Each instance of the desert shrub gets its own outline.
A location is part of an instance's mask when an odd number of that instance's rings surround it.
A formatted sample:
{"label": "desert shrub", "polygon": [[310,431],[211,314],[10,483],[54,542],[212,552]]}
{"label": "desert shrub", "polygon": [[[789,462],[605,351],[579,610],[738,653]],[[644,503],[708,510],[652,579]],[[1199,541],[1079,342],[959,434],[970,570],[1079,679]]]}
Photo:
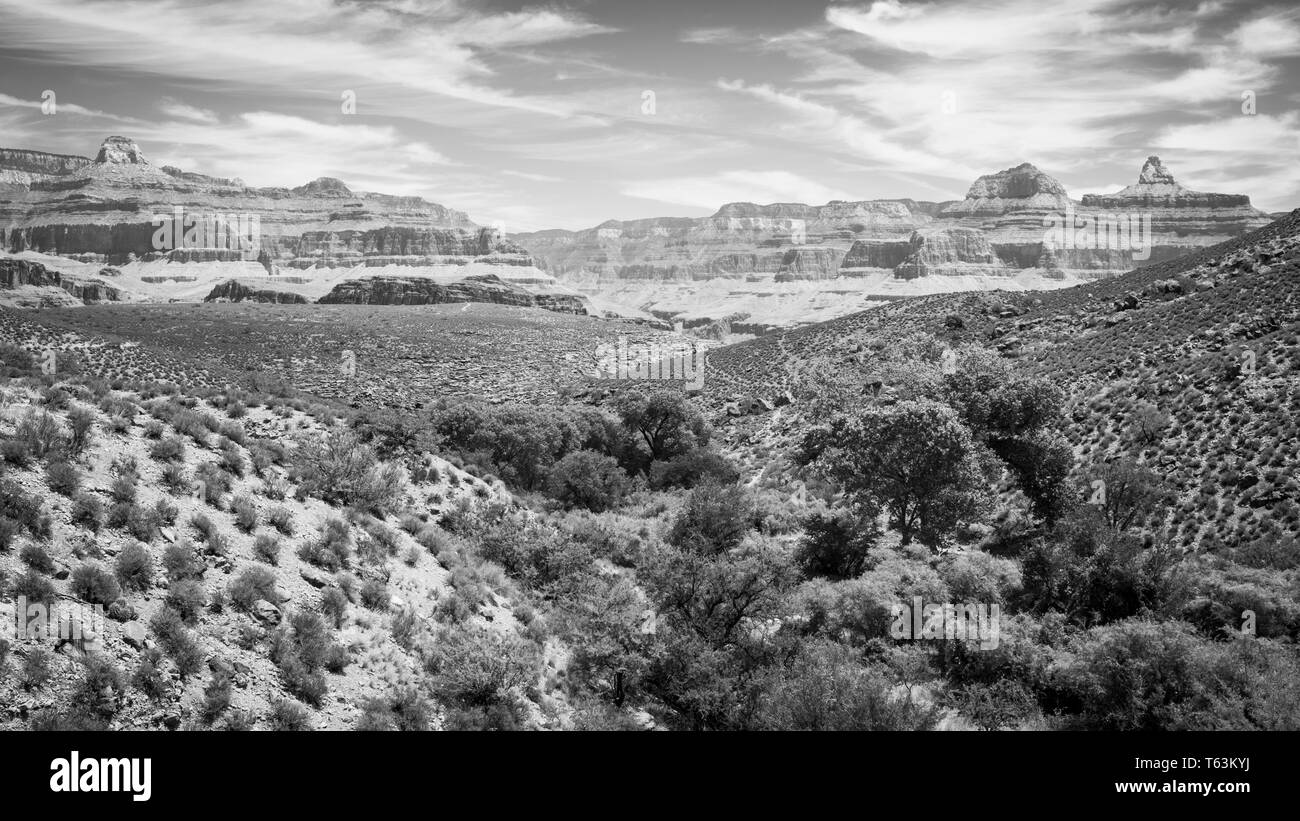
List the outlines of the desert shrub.
{"label": "desert shrub", "polygon": [[316,496],[331,504],[352,506],[384,516],[396,508],[405,492],[405,480],[401,468],[394,464],[380,464],[372,448],[366,445],[351,431],[335,430],[323,437],[309,437],[301,439],[294,451],[291,466],[291,477],[298,482],[300,493]]}
{"label": "desert shrub", "polygon": [[28,543],[21,549],[19,554],[21,561],[34,571],[45,574],[52,574],[55,570],[55,564],[53,559],[43,546],[35,543]]}
{"label": "desert shrub", "polygon": [[280,731],[306,731],[311,729],[309,713],[303,706],[289,699],[277,699],[272,705],[269,719],[272,729]]}
{"label": "desert shrub", "polygon": [[160,476],[164,486],[174,494],[190,491],[191,485],[183,465],[171,463],[164,466]]}
{"label": "desert shrub", "polygon": [[294,524],[292,515],[290,511],[283,507],[276,507],[269,512],[267,518],[268,523],[278,531],[287,536],[292,536],[294,532]]}
{"label": "desert shrub", "polygon": [[6,463],[22,468],[28,466],[32,460],[32,456],[28,443],[17,439],[5,439],[0,445],[0,455]]}
{"label": "desert shrub", "polygon": [[38,689],[46,684],[51,678],[53,673],[51,664],[52,654],[43,648],[36,648],[29,651],[19,672],[19,681],[24,690]]}
{"label": "desert shrub", "polygon": [[706,448],[696,448],[666,461],[655,461],[650,465],[649,480],[650,486],[654,488],[679,487],[691,488],[699,484],[708,482],[724,485],[736,484],[740,477],[739,472],[731,461],[714,451]]}
{"label": "desert shrub", "polygon": [[135,501],[137,493],[137,474],[129,473],[118,477],[111,483],[110,493],[115,502],[129,504]]}
{"label": "desert shrub", "polygon": [[306,542],[300,547],[299,558],[332,571],[338,570],[346,564],[352,553],[352,540],[349,524],[341,519],[330,518],[322,525],[320,538]]}
{"label": "desert shrub", "polygon": [[50,534],[50,521],[42,512],[40,497],[28,493],[11,477],[0,478],[0,516],[11,520],[38,538],[48,538]]}
{"label": "desert shrub", "polygon": [[293,613],[271,636],[271,657],[279,668],[287,688],[297,697],[314,706],[319,706],[328,689],[324,676],[320,671],[328,659],[333,643],[330,639],[327,626],[319,615],[310,611],[301,610]]}
{"label": "desert shrub", "polygon": [[49,464],[46,469],[46,481],[51,490],[64,496],[71,497],[76,493],[80,486],[81,480],[81,474],[75,467],[66,462],[54,461]]}
{"label": "desert shrub", "polygon": [[240,447],[229,439],[222,437],[219,448],[221,454],[219,463],[221,468],[235,477],[242,477],[246,474],[247,466]]}
{"label": "desert shrub", "polygon": [[25,598],[29,604],[40,603],[48,606],[56,600],[56,594],[53,585],[45,575],[34,568],[30,568],[15,579],[12,592],[14,598]]}
{"label": "desert shrub", "polygon": [[329,619],[336,629],[341,628],[349,603],[347,595],[338,587],[332,586],[323,590],[321,594],[320,610],[323,616]]}
{"label": "desert shrub", "polygon": [[431,716],[431,709],[418,690],[412,687],[406,687],[394,691],[387,697],[369,699],[364,705],[355,730],[375,730],[422,731],[427,730]]}
{"label": "desert shrub", "polygon": [[162,562],[170,580],[174,582],[186,579],[192,579],[201,576],[206,569],[206,564],[189,543],[182,539],[167,546],[164,550]]}
{"label": "desert shrub", "polygon": [[376,611],[386,611],[390,605],[390,597],[387,586],[381,579],[369,579],[361,586],[360,596],[363,606]]}
{"label": "desert shrub", "polygon": [[162,422],[156,419],[146,420],[143,426],[143,433],[145,437],[151,440],[157,440],[161,438],[165,431],[165,427]]}
{"label": "desert shrub", "polygon": [[125,528],[135,539],[147,543],[152,542],[159,534],[162,523],[157,508],[151,508],[132,503],[127,509]]}
{"label": "desert shrub", "polygon": [[182,462],[185,454],[185,447],[184,440],[178,437],[173,436],[159,439],[150,448],[150,455],[155,461],[174,463]]}
{"label": "desert shrub", "polygon": [[261,599],[277,605],[280,601],[275,588],[276,580],[275,572],[264,566],[254,565],[243,569],[230,583],[227,591],[231,601],[238,608],[245,611],[250,610],[255,602]]}
{"label": "desert shrub", "polygon": [[103,524],[104,516],[102,503],[98,497],[81,491],[74,496],[70,512],[71,523],[83,526],[93,532],[98,532]]}
{"label": "desert shrub", "polygon": [[246,533],[251,533],[257,526],[259,518],[256,507],[252,499],[247,496],[236,496],[231,503],[231,509],[235,517],[236,525]]}
{"label": "desert shrub", "polygon": [[533,588],[543,587],[557,582],[588,567],[593,559],[586,546],[565,537],[554,528],[525,515],[511,513],[502,516],[475,534],[479,553],[483,559],[500,564],[510,576]]}
{"label": "desert shrub", "polygon": [[95,716],[107,719],[118,713],[125,693],[126,681],[120,670],[109,659],[102,655],[91,655],[84,658],[83,678],[72,695],[72,709],[77,710],[84,710]]}
{"label": "desert shrub", "polygon": [[85,601],[106,607],[121,597],[121,588],[114,576],[97,565],[86,563],[77,567],[72,573],[71,588],[74,595]]}
{"label": "desert shrub", "polygon": [[95,415],[91,411],[81,408],[74,408],[66,414],[70,432],[67,448],[70,455],[76,456],[82,454],[89,446],[93,440],[93,429],[95,421]]}
{"label": "desert shrub", "polygon": [[581,507],[597,512],[606,510],[618,504],[626,490],[627,478],[617,459],[597,452],[584,450],[568,454],[561,459],[550,469],[547,481],[547,493],[569,507]]}
{"label": "desert shrub", "polygon": [[203,720],[211,724],[228,709],[231,703],[232,687],[232,681],[228,672],[222,669],[212,671],[209,681],[203,692],[204,698],[201,710]]}
{"label": "desert shrub", "polygon": [[221,436],[234,443],[242,446],[246,444],[247,440],[247,435],[243,426],[240,422],[222,422],[219,428]]}
{"label": "desert shrub", "polygon": [[430,688],[440,699],[454,706],[478,707],[496,704],[507,698],[510,690],[527,684],[536,676],[537,662],[535,647],[520,638],[483,627],[444,628],[426,659],[426,667],[430,675]]}
{"label": "desert shrub", "polygon": [[153,510],[157,521],[160,525],[174,525],[179,515],[179,511],[175,504],[165,498],[161,498],[156,501]]}
{"label": "desert shrub", "polygon": [[788,667],[766,669],[760,677],[758,713],[754,720],[757,727],[776,730],[925,730],[934,728],[941,714],[938,708],[914,701],[909,690],[898,688],[881,674],[862,664],[858,652],[834,642],[821,640],[805,643]]}
{"label": "desert shrub", "polygon": [[29,453],[36,459],[42,459],[65,446],[63,433],[57,418],[46,411],[30,409],[19,422],[13,438],[24,445]]}
{"label": "desert shrub", "polygon": [[204,654],[201,647],[190,634],[181,615],[167,605],[158,611],[150,622],[150,627],[158,638],[159,644],[171,658],[182,678],[188,678],[201,670],[204,665]]}
{"label": "desert shrub", "polygon": [[211,462],[204,462],[197,467],[194,474],[195,486],[198,493],[205,503],[220,509],[224,494],[230,491],[232,476],[215,463]]}
{"label": "desert shrub", "polygon": [[277,565],[281,547],[280,540],[277,536],[263,533],[257,536],[254,543],[254,555],[261,561],[270,565]]}
{"label": "desert shrub", "polygon": [[141,543],[136,542],[126,545],[119,554],[116,561],[116,573],[121,585],[126,589],[140,591],[147,590],[151,585],[153,577],[153,569],[152,558],[148,550]]}
{"label": "desert shrub", "polygon": [[174,611],[187,624],[195,624],[207,603],[206,591],[201,583],[193,579],[183,579],[172,583],[165,598],[166,605]]}
{"label": "desert shrub", "polygon": [[806,577],[823,577],[835,580],[854,578],[862,574],[866,567],[868,553],[880,536],[872,521],[863,521],[858,517],[843,513],[836,516],[814,515],[804,521],[804,534],[794,552],[794,562]]}
{"label": "desert shrub", "polygon": [[132,677],[132,685],[142,692],[152,701],[159,701],[165,696],[170,688],[170,677],[163,667],[163,655],[160,650],[150,647],[143,650],[136,668]]}
{"label": "desert shrub", "polygon": [[695,488],[688,494],[685,505],[673,524],[669,534],[669,541],[673,544],[695,553],[713,553],[725,551],[737,546],[752,526],[754,515],[753,503],[745,489],[738,485],[705,484]]}

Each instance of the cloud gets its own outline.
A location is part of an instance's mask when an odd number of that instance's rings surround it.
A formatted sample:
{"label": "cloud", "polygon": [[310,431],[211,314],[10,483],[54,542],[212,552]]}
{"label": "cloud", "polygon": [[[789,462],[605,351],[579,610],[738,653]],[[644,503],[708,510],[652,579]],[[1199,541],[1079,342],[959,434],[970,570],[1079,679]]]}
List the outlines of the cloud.
{"label": "cloud", "polygon": [[208,124],[215,124],[220,120],[214,111],[198,108],[170,98],[164,98],[159,105],[159,110],[167,116],[179,119]]}
{"label": "cloud", "polygon": [[562,182],[563,178],[548,175],[517,171],[506,169],[501,171],[502,174],[535,182]]}
{"label": "cloud", "polygon": [[710,176],[638,181],[625,185],[622,192],[627,196],[701,208],[712,209],[729,202],[753,202],[761,204],[792,202],[823,204],[832,200],[854,200],[860,197],[787,171],[777,170],[736,170],[715,174]]}
{"label": "cloud", "polygon": [[[55,105],[55,112],[52,116],[69,113],[95,117],[114,118],[110,114],[59,100],[56,89],[53,101]],[[42,99],[28,100],[6,94],[0,92],[0,106],[14,107],[32,109],[40,111],[44,103]]]}

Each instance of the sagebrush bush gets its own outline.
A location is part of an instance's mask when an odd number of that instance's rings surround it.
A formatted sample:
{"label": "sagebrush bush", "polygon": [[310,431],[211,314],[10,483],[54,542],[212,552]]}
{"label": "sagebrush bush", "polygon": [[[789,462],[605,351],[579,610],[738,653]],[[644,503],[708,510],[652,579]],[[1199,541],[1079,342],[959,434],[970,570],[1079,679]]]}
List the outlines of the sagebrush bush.
{"label": "sagebrush bush", "polygon": [[189,633],[181,616],[169,606],[165,606],[159,610],[150,623],[150,627],[158,638],[159,643],[171,658],[182,678],[188,678],[201,670],[204,665],[204,654],[202,648]]}
{"label": "sagebrush bush", "polygon": [[194,579],[185,579],[171,584],[165,599],[166,605],[175,611],[186,624],[195,624],[207,603],[208,598],[204,586],[198,581]]}
{"label": "sagebrush bush", "polygon": [[287,536],[292,536],[294,532],[294,523],[292,515],[290,511],[283,507],[277,507],[268,512],[267,521],[278,531]]}
{"label": "sagebrush bush", "polygon": [[255,503],[250,497],[241,495],[234,498],[231,503],[231,509],[234,514],[237,527],[249,534],[256,529],[259,519]]}
{"label": "sagebrush bush", "polygon": [[162,562],[170,580],[174,582],[199,577],[206,569],[206,564],[189,543],[182,539],[167,546],[164,550]]}
{"label": "sagebrush bush", "polygon": [[25,598],[29,604],[40,603],[48,606],[56,600],[56,595],[54,587],[50,580],[41,572],[33,568],[29,569],[14,580],[12,593],[14,598]]}
{"label": "sagebrush bush", "polygon": [[161,462],[177,463],[183,461],[185,452],[185,441],[178,437],[171,436],[157,440],[150,448],[150,455],[152,459]]}
{"label": "sagebrush bush", "polygon": [[311,729],[309,713],[303,706],[289,699],[277,699],[272,705],[270,714],[268,718],[273,729],[281,731],[306,731]]}
{"label": "sagebrush bush", "polygon": [[352,537],[348,523],[340,519],[330,518],[322,525],[320,538],[304,542],[299,551],[299,557],[306,561],[332,571],[342,568],[350,558],[352,553]]}
{"label": "sagebrush bush", "polygon": [[22,562],[35,571],[46,574],[52,574],[55,569],[55,564],[53,559],[43,546],[35,543],[27,543],[20,551],[19,555]]}
{"label": "sagebrush bush", "polygon": [[104,519],[103,504],[97,496],[81,491],[74,496],[70,512],[70,517],[73,524],[84,526],[92,532],[97,533],[103,525]]}
{"label": "sagebrush bush", "polygon": [[366,581],[361,587],[360,596],[363,606],[376,611],[386,611],[390,605],[390,595],[386,583],[379,579],[371,579]]}
{"label": "sagebrush bush", "polygon": [[67,462],[59,461],[53,461],[46,467],[46,478],[47,484],[51,490],[64,496],[71,497],[79,490],[82,478],[81,473],[72,465]]}
{"label": "sagebrush bush", "polygon": [[151,586],[154,572],[152,558],[148,550],[138,542],[127,544],[119,554],[116,561],[116,573],[121,586],[128,590],[142,591],[147,589]]}
{"label": "sagebrush bush", "polygon": [[273,566],[278,564],[281,547],[280,539],[274,535],[264,533],[257,536],[254,543],[254,554],[260,561]]}
{"label": "sagebrush bush", "polygon": [[121,597],[121,589],[115,577],[97,565],[85,562],[72,572],[71,591],[79,598],[90,603],[107,606]]}
{"label": "sagebrush bush", "polygon": [[276,588],[276,577],[274,571],[262,565],[253,565],[244,569],[228,585],[227,593],[232,603],[241,610],[247,611],[251,609],[254,603],[260,599],[275,604],[279,604]]}
{"label": "sagebrush bush", "polygon": [[332,586],[322,590],[320,608],[322,614],[329,619],[336,629],[341,628],[349,603],[347,595],[338,586]]}

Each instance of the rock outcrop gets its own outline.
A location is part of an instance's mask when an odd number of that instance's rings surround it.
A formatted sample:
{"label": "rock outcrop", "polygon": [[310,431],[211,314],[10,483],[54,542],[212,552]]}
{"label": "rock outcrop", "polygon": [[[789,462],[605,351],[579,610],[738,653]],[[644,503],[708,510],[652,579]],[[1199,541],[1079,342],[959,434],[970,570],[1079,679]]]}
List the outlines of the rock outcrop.
{"label": "rock outcrop", "polygon": [[980,177],[974,182],[964,200],[944,206],[939,216],[950,218],[999,216],[1013,211],[1063,209],[1071,202],[1062,184],[1028,162],[1018,166]]}
{"label": "rock outcrop", "polygon": [[1226,218],[1242,218],[1256,222],[1269,215],[1251,207],[1251,198],[1242,194],[1207,194],[1180,186],[1158,156],[1150,156],[1143,164],[1136,183],[1109,194],[1083,194],[1083,207],[1087,209],[1123,208],[1188,209],[1222,213],[1205,215],[1222,222]]}
{"label": "rock outcrop", "polygon": [[440,282],[429,278],[393,276],[372,276],[349,280],[338,285],[317,302],[324,304],[364,304],[417,305],[451,303],[484,302],[525,307],[534,307],[564,313],[585,315],[589,313],[585,300],[578,294],[536,293],[492,275],[478,275],[451,282]]}
{"label": "rock outcrop", "polygon": [[[113,136],[105,140],[93,159],[12,149],[0,150],[0,252],[57,256],[85,264],[87,276],[107,266],[119,272],[114,281],[134,299],[183,300],[236,298],[310,301],[344,279],[410,269],[412,277],[461,278],[499,269],[511,286],[528,285],[539,294],[554,287],[554,278],[539,269],[530,253],[494,229],[478,226],[463,213],[420,198],[354,191],[341,180],[324,176],[294,188],[253,188],[236,178],[222,178],[152,164],[138,145],[126,137]],[[306,277],[313,281],[294,288],[247,286],[267,294],[247,295],[226,283],[248,279],[263,271],[273,277]],[[99,286],[85,286],[93,298],[109,298]],[[555,301],[567,309],[566,298]]]}
{"label": "rock outcrop", "polygon": [[121,289],[100,280],[92,278],[84,279],[66,276],[40,263],[24,259],[0,258],[0,293],[0,301],[20,307],[39,307],[80,303],[85,304],[101,302],[120,301],[123,297]]}
{"label": "rock outcrop", "polygon": [[307,304],[311,301],[301,294],[265,289],[258,289],[234,280],[230,280],[218,285],[204,298],[204,302],[253,302],[283,304]]}
{"label": "rock outcrop", "polygon": [[929,276],[1004,276],[1010,273],[1009,266],[997,256],[985,235],[978,230],[967,228],[942,228],[914,232],[909,242],[911,250],[908,256],[894,268],[895,278],[910,279]]}

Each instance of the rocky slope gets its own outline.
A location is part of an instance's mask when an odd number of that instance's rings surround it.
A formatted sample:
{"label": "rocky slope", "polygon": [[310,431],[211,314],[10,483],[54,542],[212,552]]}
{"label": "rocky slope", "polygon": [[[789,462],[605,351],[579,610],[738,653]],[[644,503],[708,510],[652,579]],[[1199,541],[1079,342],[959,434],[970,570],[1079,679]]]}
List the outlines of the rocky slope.
{"label": "rocky slope", "polygon": [[[1169,521],[1147,523],[1153,529],[1167,528],[1175,540],[1188,548],[1211,543],[1241,546],[1278,531],[1288,539],[1300,538],[1300,464],[1293,449],[1269,444],[1294,440],[1300,411],[1300,210],[1264,228],[1173,260],[1089,284],[1037,294],[1005,292],[937,295],[897,302],[819,324],[711,351],[704,387],[718,409],[742,396],[775,399],[796,386],[801,374],[819,364],[869,370],[873,352],[912,332],[928,333],[956,351],[963,345],[985,346],[1054,381],[1066,391],[1071,441],[1080,460],[1102,460],[1123,454],[1155,466],[1177,491],[1178,501]],[[1133,430],[1142,416],[1166,420],[1148,440],[1135,441]],[[780,421],[785,429],[798,431],[797,408]]]}
{"label": "rocky slope", "polygon": [[120,299],[149,301],[198,301],[231,277],[246,281],[256,290],[281,291],[309,299],[324,295],[342,280],[400,269],[404,276],[454,279],[506,268],[501,277],[535,284],[541,290],[554,287],[553,279],[536,268],[527,252],[492,229],[475,225],[464,213],[418,198],[351,191],[340,179],[321,178],[295,188],[253,188],[236,179],[217,178],[151,163],[137,144],[124,137],[109,137],[93,159],[10,149],[0,150],[0,224],[4,253],[39,263],[74,278],[85,279],[107,264],[115,268]]}

